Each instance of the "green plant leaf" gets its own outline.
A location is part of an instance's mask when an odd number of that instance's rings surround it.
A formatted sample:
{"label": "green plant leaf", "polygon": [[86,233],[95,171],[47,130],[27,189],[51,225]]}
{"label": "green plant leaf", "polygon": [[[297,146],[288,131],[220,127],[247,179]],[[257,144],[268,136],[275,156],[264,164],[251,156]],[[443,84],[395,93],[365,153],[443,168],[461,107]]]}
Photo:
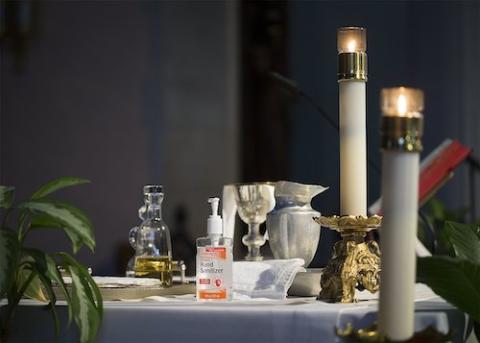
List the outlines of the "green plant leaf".
{"label": "green plant leaf", "polygon": [[24,248],[24,253],[33,260],[38,266],[38,271],[44,274],[62,291],[68,306],[69,312],[69,324],[73,315],[70,300],[70,295],[65,284],[63,279],[58,269],[55,261],[52,257],[45,253],[37,249],[28,248]]}
{"label": "green plant leaf", "polygon": [[52,281],[48,274],[48,269],[45,258],[46,254],[45,254],[38,250],[37,259],[36,259],[29,255],[25,255],[22,262],[23,267],[19,275],[19,283],[18,281],[20,296],[25,296],[40,301],[50,303],[46,306],[50,307],[54,322],[56,335],[58,336],[60,329],[60,324],[55,305],[56,301],[56,296],[52,287]]}
{"label": "green plant leaf", "polygon": [[95,247],[95,242],[92,223],[82,210],[65,203],[43,199],[39,199],[37,200],[31,200],[24,202],[19,205],[19,208],[29,210],[32,215],[32,220],[39,215],[45,218],[49,218],[50,221],[54,221],[62,225],[70,239],[72,240],[74,253],[75,251],[76,253],[83,243],[93,251]]}
{"label": "green plant leaf", "polygon": [[433,198],[429,200],[428,205],[430,211],[432,215],[433,219],[437,220],[444,221],[444,220],[446,216],[446,210],[445,206],[442,202],[435,198]]}
{"label": "green plant leaf", "polygon": [[43,286],[43,291],[45,291],[48,296],[49,304],[52,314],[54,322],[56,335],[58,336],[60,331],[60,324],[58,314],[57,314],[55,305],[56,303],[56,297],[52,287],[52,282],[48,275],[47,269],[43,268],[47,266],[43,266],[35,262],[31,264],[32,268],[36,270],[38,278]]}
{"label": "green plant leaf", "polygon": [[4,296],[11,286],[14,281],[15,277],[15,273],[17,268],[19,248],[19,244],[16,235],[12,231],[5,229],[0,229],[0,299],[4,297]]}
{"label": "green plant leaf", "polygon": [[0,186],[0,208],[10,208],[13,202],[14,194],[14,187],[2,186]]}
{"label": "green plant leaf", "polygon": [[480,265],[464,259],[447,257],[448,256],[431,256],[417,259],[417,281],[426,284],[437,294],[460,310],[467,313],[475,320],[480,320]]}
{"label": "green plant leaf", "polygon": [[32,261],[27,264],[21,267],[18,273],[17,283],[18,291],[22,288],[25,283],[31,277],[33,272],[33,277],[27,286],[22,296],[43,302],[47,302],[48,300],[47,296],[44,294],[41,281],[39,277],[36,273],[31,266]]}
{"label": "green plant leaf", "polygon": [[31,197],[31,199],[38,199],[46,196],[56,191],[64,188],[82,184],[89,183],[89,180],[75,177],[62,177],[53,180],[41,186]]}
{"label": "green plant leaf", "polygon": [[480,341],[480,322],[478,321],[474,321],[474,332],[478,342],[479,339]]}
{"label": "green plant leaf", "polygon": [[58,253],[62,260],[62,266],[69,272],[72,279],[71,302],[73,310],[73,315],[79,329],[81,342],[92,342],[96,336],[103,314],[103,304],[99,289],[85,267],[80,264],[71,256],[65,253]]}
{"label": "green plant leaf", "polygon": [[99,315],[103,315],[103,303],[101,293],[96,283],[88,271],[86,267],[79,263],[75,258],[68,254],[63,252],[59,252],[61,253],[57,253],[63,260],[79,269],[90,287],[93,293],[93,297],[92,298],[101,314]]}
{"label": "green plant leaf", "polygon": [[478,226],[458,223],[449,221],[445,222],[444,230],[445,236],[453,247],[457,257],[463,258],[472,262],[480,264],[480,236],[478,233]]}
{"label": "green plant leaf", "polygon": [[49,229],[59,229],[63,230],[68,237],[72,244],[73,251],[76,252],[80,249],[83,244],[83,238],[78,234],[76,230],[70,227],[65,225],[62,221],[58,220],[55,218],[48,215],[39,215],[32,216],[30,225],[31,229],[40,229],[44,228]]}

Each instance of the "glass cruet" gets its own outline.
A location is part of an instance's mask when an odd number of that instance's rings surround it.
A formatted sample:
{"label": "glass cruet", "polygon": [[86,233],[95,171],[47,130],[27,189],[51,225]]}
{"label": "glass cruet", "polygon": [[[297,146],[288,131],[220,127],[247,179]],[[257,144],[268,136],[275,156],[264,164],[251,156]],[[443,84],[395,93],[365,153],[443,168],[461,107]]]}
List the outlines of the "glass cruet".
{"label": "glass cruet", "polygon": [[[135,277],[135,273],[134,269],[135,265],[135,253],[134,254],[130,259],[127,264],[125,276],[128,277]],[[135,226],[135,227],[131,228],[129,232],[129,241],[134,251],[136,250],[136,243],[137,235],[139,227]],[[138,216],[141,220],[142,223],[145,219],[150,218],[150,214],[147,208],[147,205],[145,200],[143,205],[138,209]]]}
{"label": "glass cruet", "polygon": [[133,228],[130,233],[130,242],[135,250],[135,254],[134,273],[136,277],[158,278],[163,286],[167,287],[172,285],[172,256],[171,239],[169,230],[162,218],[161,207],[164,196],[163,187],[160,185],[147,185],[144,188],[146,218],[138,228]]}

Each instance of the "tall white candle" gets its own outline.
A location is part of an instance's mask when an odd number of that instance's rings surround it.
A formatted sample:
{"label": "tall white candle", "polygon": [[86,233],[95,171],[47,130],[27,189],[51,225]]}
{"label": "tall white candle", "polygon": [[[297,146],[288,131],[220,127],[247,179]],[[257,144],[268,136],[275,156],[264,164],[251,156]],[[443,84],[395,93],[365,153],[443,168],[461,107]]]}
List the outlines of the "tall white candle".
{"label": "tall white candle", "polygon": [[363,81],[344,81],[339,83],[339,120],[340,142],[340,209],[341,215],[366,215],[367,209],[367,172],[366,158],[367,154],[366,147],[366,83]]}
{"label": "tall white candle", "polygon": [[367,162],[366,139],[366,46],[366,29],[356,27],[345,27],[338,30],[339,71],[338,75],[339,87],[339,120],[340,142],[340,209],[341,215],[367,215]]}
{"label": "tall white candle", "polygon": [[414,330],[414,294],[416,267],[415,247],[416,243],[419,180],[419,153],[421,149],[421,143],[422,117],[420,112],[423,108],[423,93],[417,90],[400,87],[382,90],[382,104],[384,115],[382,119],[382,136],[383,158],[382,181],[382,204],[383,224],[380,232],[381,262],[379,321],[379,331],[391,340],[406,340],[412,337]]}

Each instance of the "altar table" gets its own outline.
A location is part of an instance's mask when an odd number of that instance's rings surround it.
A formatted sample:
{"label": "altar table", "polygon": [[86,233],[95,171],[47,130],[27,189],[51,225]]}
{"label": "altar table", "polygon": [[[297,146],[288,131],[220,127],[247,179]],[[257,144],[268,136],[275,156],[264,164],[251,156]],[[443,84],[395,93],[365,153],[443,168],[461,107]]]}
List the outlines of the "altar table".
{"label": "altar table", "polygon": [[[207,303],[197,303],[190,299],[175,299],[159,301],[144,300],[136,302],[110,301],[104,303],[104,319],[97,340],[99,342],[207,342],[211,343],[242,342],[252,343],[257,342],[338,342],[342,341],[335,335],[335,327],[345,327],[348,322],[357,327],[365,327],[375,322],[378,303],[375,299],[354,304],[329,304],[317,301],[312,298],[290,298],[285,301],[243,301],[219,304]],[[24,300],[16,313],[15,322],[10,342],[54,342],[54,328],[50,313],[37,302]],[[468,320],[466,316],[439,298],[416,302],[416,330],[432,325],[441,331],[453,330],[453,342],[464,342]],[[62,331],[58,342],[77,342],[76,328],[72,324],[70,329]],[[67,318],[66,304],[59,302],[57,306],[62,318],[62,325],[64,328]]]}

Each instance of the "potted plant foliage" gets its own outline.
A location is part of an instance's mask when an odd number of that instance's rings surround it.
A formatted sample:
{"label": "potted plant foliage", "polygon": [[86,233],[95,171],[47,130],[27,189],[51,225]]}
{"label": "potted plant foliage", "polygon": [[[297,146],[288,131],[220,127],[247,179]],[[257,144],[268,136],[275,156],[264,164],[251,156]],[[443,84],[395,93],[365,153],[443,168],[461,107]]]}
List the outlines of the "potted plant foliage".
{"label": "potted plant foliage", "polygon": [[[67,302],[69,322],[74,321],[79,329],[79,341],[84,342],[91,342],[95,337],[102,319],[103,306],[100,291],[86,268],[67,252],[48,253],[27,246],[25,239],[33,230],[56,229],[65,233],[71,242],[74,254],[85,244],[93,253],[95,246],[95,239],[91,222],[84,212],[68,203],[56,200],[52,197],[54,192],[63,188],[87,183],[88,180],[72,177],[64,177],[52,181],[42,186],[26,200],[14,202],[14,187],[0,186],[0,329],[0,341],[4,342],[8,339],[14,318],[15,311],[21,299],[25,297],[45,301],[51,312],[55,323],[55,329],[58,335],[60,323],[55,304],[59,291]],[[71,284],[65,284],[60,269],[71,278]]]}
{"label": "potted plant foliage", "polygon": [[[480,227],[479,222],[470,224],[462,224],[468,211],[468,209],[450,210],[438,199],[432,198],[427,205],[422,222],[419,226],[419,238],[429,247],[434,256],[418,258],[417,273],[417,281],[427,284],[433,291],[460,310],[468,314],[474,328],[477,339],[480,338]],[[426,241],[426,232],[432,238],[430,242]]]}
{"label": "potted plant foliage", "polygon": [[459,309],[469,315],[474,327],[477,338],[480,338],[480,226],[475,224],[463,224],[450,221],[446,221],[440,234],[443,246],[440,250],[443,254],[419,258],[417,264],[417,281],[427,284],[434,292]]}

